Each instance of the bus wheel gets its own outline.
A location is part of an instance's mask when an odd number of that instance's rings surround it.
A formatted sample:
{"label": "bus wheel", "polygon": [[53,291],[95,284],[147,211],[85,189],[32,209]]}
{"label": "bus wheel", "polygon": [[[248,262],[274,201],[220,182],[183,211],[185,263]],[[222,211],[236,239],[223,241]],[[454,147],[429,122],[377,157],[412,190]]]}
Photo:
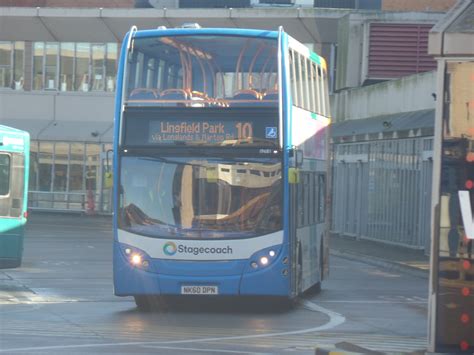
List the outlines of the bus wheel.
{"label": "bus wheel", "polygon": [[162,310],[166,309],[166,302],[164,302],[164,300],[162,296],[154,295],[136,295],[134,297],[137,308],[141,311],[149,311]]}
{"label": "bus wheel", "polygon": [[17,268],[21,266],[21,259],[13,259],[9,260],[0,260],[0,269]]}
{"label": "bus wheel", "polygon": [[271,297],[273,298],[268,298],[264,301],[266,302],[265,306],[271,308],[273,312],[277,310],[284,312],[295,309],[299,303],[299,297]]}
{"label": "bus wheel", "polygon": [[137,308],[141,311],[150,311],[152,308],[152,304],[150,301],[150,296],[140,295],[136,295],[138,296],[134,296],[135,301]]}

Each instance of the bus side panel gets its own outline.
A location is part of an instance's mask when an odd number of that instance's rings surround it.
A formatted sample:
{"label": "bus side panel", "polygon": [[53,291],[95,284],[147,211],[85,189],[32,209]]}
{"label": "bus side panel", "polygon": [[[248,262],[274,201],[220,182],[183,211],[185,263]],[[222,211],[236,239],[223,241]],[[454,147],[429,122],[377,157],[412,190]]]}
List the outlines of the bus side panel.
{"label": "bus side panel", "polygon": [[9,191],[7,195],[2,197],[1,201],[0,234],[0,268],[17,267],[21,265],[26,218],[28,191],[29,161],[30,141],[29,133],[4,126],[0,126],[0,142],[2,142],[2,153],[10,155],[11,159]]}
{"label": "bus side panel", "polygon": [[0,267],[16,267],[20,265],[23,251],[24,229],[24,221],[21,219],[3,219],[0,223]]}
{"label": "bus side panel", "polygon": [[310,288],[321,281],[320,262],[322,255],[320,252],[322,237],[324,230],[324,226],[320,225],[312,225],[297,229],[298,240],[301,247],[301,265],[302,269],[301,274],[301,291],[303,292]]}
{"label": "bus side panel", "polygon": [[282,99],[280,103],[282,115],[283,139],[283,177],[284,195],[283,199],[284,213],[283,217],[284,231],[284,239],[288,247],[288,296],[293,299],[296,295],[296,273],[293,266],[295,258],[295,223],[294,212],[291,201],[292,188],[289,183],[290,153],[292,149],[291,131],[292,107],[289,58],[289,37],[284,31],[281,36],[281,46],[280,50],[281,56],[281,71],[280,75],[281,81]]}
{"label": "bus side panel", "polygon": [[322,271],[324,247],[323,243],[325,228],[324,218],[325,186],[327,180],[326,161],[326,150],[327,119],[296,107],[292,107],[292,142],[303,154],[303,164],[299,169],[299,179],[295,186],[297,191],[295,200],[296,232],[298,263],[301,269],[299,274],[298,291],[303,292],[322,281]]}

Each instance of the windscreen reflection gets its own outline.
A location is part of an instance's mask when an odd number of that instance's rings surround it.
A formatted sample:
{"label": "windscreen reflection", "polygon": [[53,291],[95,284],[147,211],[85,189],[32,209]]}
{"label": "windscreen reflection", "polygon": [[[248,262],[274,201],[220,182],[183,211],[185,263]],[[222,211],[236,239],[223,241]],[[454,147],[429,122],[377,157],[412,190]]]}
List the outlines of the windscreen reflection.
{"label": "windscreen reflection", "polygon": [[140,157],[123,157],[121,161],[122,167],[120,195],[120,205],[119,224],[120,228],[147,236],[169,238],[247,238],[270,233],[282,229],[282,218],[281,163],[275,159],[228,159],[168,157],[164,158]]}

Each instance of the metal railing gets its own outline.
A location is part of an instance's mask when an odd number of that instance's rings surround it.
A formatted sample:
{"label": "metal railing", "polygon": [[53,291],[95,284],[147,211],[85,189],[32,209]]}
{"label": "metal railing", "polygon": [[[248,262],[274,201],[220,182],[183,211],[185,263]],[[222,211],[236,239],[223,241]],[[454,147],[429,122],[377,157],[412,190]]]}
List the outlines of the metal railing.
{"label": "metal railing", "polygon": [[96,214],[94,213],[107,214],[111,214],[110,190],[104,190],[103,193],[97,192],[55,192],[33,191],[29,191],[28,198],[28,208],[32,210],[66,212],[74,212]]}
{"label": "metal railing", "polygon": [[333,208],[332,231],[337,234],[363,239],[369,239],[391,244],[420,249],[429,250],[432,163],[430,151],[426,150],[424,142],[427,138],[419,138],[338,144],[334,144],[333,179]]}

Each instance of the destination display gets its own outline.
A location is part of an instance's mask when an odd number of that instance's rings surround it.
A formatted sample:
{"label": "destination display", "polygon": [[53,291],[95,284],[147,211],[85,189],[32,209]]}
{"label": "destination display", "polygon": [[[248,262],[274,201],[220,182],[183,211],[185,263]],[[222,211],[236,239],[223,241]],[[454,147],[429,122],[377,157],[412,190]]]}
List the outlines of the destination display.
{"label": "destination display", "polygon": [[145,146],[164,145],[168,146],[177,145],[228,146],[277,146],[279,141],[278,122],[278,111],[260,112],[221,112],[217,111],[208,112],[193,110],[193,112],[173,110],[164,110],[160,112],[132,111],[125,113],[124,141],[127,146]]}
{"label": "destination display", "polygon": [[[181,142],[198,143],[223,143],[227,141],[244,140],[251,140],[254,136],[254,129],[252,123],[247,121],[205,121],[201,122],[183,121],[159,120],[154,120],[150,122],[149,139],[149,143],[157,143],[157,144]],[[272,136],[267,138],[277,138],[275,126],[275,131]]]}

